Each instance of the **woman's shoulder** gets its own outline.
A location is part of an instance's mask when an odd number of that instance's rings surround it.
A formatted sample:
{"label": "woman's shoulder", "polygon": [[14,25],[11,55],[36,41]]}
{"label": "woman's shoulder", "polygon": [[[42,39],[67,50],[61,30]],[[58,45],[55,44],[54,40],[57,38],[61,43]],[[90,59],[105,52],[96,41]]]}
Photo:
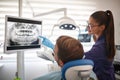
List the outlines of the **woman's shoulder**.
{"label": "woman's shoulder", "polygon": [[93,45],[91,49],[87,52],[85,52],[85,56],[91,58],[98,58],[103,57],[104,59],[106,51],[105,44],[104,42],[100,42],[98,43]]}

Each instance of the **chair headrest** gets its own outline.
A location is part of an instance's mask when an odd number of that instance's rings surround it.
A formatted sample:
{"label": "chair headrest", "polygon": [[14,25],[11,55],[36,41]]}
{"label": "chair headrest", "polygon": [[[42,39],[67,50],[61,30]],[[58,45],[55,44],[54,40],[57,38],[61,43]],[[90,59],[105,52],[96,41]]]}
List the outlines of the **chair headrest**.
{"label": "chair headrest", "polygon": [[[66,80],[65,75],[65,74],[68,68],[69,69],[72,67],[74,67],[75,70],[75,67],[77,71],[78,71],[83,70],[83,66],[85,71],[85,69],[88,70],[89,69],[88,66],[94,66],[94,64],[92,60],[86,59],[81,59],[79,60],[71,61],[65,64],[62,69],[62,78],[65,80]],[[79,69],[78,67],[79,65]],[[86,66],[88,67],[85,67]],[[81,68],[81,69],[80,70],[80,68]],[[91,67],[91,69],[92,69],[92,68]],[[78,69],[79,70],[77,70],[77,69]]]}

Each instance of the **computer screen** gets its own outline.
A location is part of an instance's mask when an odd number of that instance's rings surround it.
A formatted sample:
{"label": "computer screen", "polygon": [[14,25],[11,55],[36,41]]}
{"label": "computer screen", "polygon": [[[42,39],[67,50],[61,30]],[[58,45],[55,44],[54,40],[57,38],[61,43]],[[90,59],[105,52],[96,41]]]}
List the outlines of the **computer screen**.
{"label": "computer screen", "polygon": [[80,41],[81,42],[91,42],[91,35],[90,34],[82,33],[84,34],[80,34],[79,33],[78,38]]}
{"label": "computer screen", "polygon": [[39,38],[37,37],[41,35],[42,31],[42,22],[38,20],[33,19],[29,19],[20,17],[10,16],[6,15],[8,16],[5,16],[5,40],[4,51],[5,53],[9,53],[18,51],[22,51],[30,49],[34,49],[38,48],[37,49],[41,47],[41,42]]}

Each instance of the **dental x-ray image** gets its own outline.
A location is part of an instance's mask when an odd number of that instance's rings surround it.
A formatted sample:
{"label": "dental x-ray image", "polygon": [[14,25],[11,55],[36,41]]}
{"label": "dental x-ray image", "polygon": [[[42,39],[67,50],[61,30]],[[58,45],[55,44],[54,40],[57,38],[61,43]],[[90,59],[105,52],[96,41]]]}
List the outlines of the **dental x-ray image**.
{"label": "dental x-ray image", "polygon": [[10,36],[9,40],[10,38],[10,44],[8,45],[26,45],[35,44],[36,43],[37,45],[38,41],[37,37],[39,34],[39,30],[36,25],[32,24],[18,23],[14,23],[16,24],[11,25],[11,28],[9,32]]}
{"label": "dental x-ray image", "polygon": [[41,42],[39,38],[38,40],[38,36],[41,35],[41,21],[26,19],[14,17],[7,16],[6,19],[7,17],[6,22],[6,29],[5,33],[6,31],[5,40],[5,52],[10,51],[16,50],[17,51],[26,49],[39,48],[40,48],[40,44],[41,46],[40,42]]}

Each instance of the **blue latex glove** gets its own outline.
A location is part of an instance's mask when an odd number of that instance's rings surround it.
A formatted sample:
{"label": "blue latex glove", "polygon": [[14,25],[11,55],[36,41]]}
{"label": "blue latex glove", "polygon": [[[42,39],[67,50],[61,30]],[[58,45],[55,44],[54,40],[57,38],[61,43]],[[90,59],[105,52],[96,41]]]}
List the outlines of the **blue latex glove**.
{"label": "blue latex glove", "polygon": [[54,45],[50,40],[45,37],[41,36],[38,37],[44,39],[42,40],[42,44],[52,49],[54,49]]}

